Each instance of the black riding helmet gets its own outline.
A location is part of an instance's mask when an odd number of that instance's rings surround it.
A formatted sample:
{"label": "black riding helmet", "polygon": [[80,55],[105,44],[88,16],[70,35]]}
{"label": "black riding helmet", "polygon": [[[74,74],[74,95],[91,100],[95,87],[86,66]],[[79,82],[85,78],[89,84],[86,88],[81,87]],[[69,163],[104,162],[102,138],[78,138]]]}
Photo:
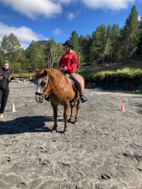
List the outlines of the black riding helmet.
{"label": "black riding helmet", "polygon": [[67,46],[66,45],[72,48],[73,50],[73,45],[72,41],[67,40],[63,45],[63,46]]}

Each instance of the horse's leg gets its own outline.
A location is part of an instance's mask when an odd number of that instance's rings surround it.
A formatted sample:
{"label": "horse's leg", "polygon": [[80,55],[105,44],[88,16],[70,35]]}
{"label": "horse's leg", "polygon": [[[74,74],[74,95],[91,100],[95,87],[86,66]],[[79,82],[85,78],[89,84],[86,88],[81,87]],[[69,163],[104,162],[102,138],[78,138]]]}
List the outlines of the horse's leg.
{"label": "horse's leg", "polygon": [[70,102],[71,110],[71,114],[69,120],[71,123],[73,119],[74,107],[74,102],[72,102],[71,104]]}
{"label": "horse's leg", "polygon": [[58,110],[58,106],[53,106],[53,110],[54,118],[54,128],[53,126],[52,131],[57,131],[57,120],[58,112],[57,114]]}
{"label": "horse's leg", "polygon": [[67,118],[68,114],[69,102],[66,102],[64,106],[64,132],[67,132],[68,131],[67,124]]}
{"label": "horse's leg", "polygon": [[75,124],[78,122],[78,117],[80,106],[80,100],[81,102],[80,98],[77,100],[76,111]]}

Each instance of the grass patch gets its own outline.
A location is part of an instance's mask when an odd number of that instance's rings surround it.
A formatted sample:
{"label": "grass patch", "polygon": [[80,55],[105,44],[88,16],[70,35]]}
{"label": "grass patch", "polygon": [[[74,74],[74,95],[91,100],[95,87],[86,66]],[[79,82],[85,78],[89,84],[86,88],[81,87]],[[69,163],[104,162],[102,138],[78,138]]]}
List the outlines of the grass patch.
{"label": "grass patch", "polygon": [[11,74],[11,76],[14,76],[16,78],[24,78],[33,79],[35,75],[35,73],[20,73],[18,74]]}
{"label": "grass patch", "polygon": [[142,69],[135,69],[125,68],[121,70],[120,69],[116,70],[106,71],[102,71],[98,72],[91,70],[87,70],[79,71],[78,73],[82,75],[85,79],[87,81],[94,81],[94,82],[99,80],[100,81],[104,79],[104,78],[117,79],[117,80],[120,79],[129,78],[127,79],[139,78],[137,77],[142,78]]}

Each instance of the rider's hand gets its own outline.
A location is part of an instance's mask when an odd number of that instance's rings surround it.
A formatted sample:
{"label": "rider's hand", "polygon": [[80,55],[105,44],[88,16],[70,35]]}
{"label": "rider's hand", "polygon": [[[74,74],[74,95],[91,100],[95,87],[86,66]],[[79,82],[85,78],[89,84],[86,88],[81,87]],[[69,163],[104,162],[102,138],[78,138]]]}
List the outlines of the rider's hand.
{"label": "rider's hand", "polygon": [[67,69],[66,65],[65,67],[61,68],[62,71],[66,71]]}
{"label": "rider's hand", "polygon": [[11,80],[14,80],[15,78],[16,77],[11,77]]}

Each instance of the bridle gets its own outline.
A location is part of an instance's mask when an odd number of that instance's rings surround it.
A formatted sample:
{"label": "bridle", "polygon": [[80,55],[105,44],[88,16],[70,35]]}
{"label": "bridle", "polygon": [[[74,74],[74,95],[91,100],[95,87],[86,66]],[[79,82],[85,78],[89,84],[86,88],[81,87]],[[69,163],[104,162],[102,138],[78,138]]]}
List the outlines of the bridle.
{"label": "bridle", "polygon": [[48,94],[45,94],[45,93],[47,89],[49,84],[50,84],[50,86],[51,88],[50,79],[48,75],[48,81],[44,90],[43,93],[35,92],[35,95],[39,95],[43,97],[44,98],[49,96],[51,94],[46,95]]}
{"label": "bridle", "polygon": [[[62,75],[59,80],[59,81],[56,86],[52,89],[50,77],[48,75],[48,81],[44,90],[43,93],[35,92],[35,95],[39,95],[43,97],[41,98],[48,98],[53,92],[57,87],[61,79],[64,75]],[[51,88],[51,92],[48,94],[46,94],[46,91],[48,87],[49,84]]]}

